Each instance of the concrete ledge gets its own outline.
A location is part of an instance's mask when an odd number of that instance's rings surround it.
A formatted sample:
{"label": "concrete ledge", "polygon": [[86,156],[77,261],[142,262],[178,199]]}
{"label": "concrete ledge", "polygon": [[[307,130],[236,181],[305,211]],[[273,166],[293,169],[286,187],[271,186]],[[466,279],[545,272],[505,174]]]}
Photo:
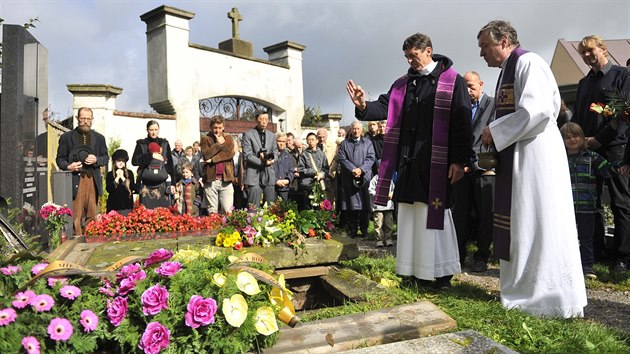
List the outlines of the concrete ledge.
{"label": "concrete ledge", "polygon": [[[281,328],[279,340],[272,348],[267,349],[264,353],[329,353],[340,352],[362,347],[366,347],[432,335],[454,329],[456,326],[456,322],[433,304],[427,301],[417,302],[369,312],[342,316],[298,325],[296,328]],[[402,350],[396,353],[410,353],[415,352]]]}
{"label": "concrete ledge", "polygon": [[451,333],[430,337],[409,340],[400,342],[353,350],[344,352],[344,353],[361,354],[387,354],[412,353],[435,354],[473,354],[482,353],[505,354],[516,354],[517,352],[508,348],[473,330],[467,330],[458,332]]}

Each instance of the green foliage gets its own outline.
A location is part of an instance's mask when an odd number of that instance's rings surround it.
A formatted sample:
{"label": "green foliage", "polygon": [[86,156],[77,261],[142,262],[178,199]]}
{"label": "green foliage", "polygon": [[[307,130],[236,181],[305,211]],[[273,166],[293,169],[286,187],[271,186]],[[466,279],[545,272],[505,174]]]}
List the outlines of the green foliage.
{"label": "green foliage", "polygon": [[304,106],[304,115],[301,122],[301,127],[314,127],[318,125],[321,120],[321,107],[319,106],[312,107],[308,106]]}
{"label": "green foliage", "polygon": [[[257,309],[267,306],[273,307],[268,297],[271,286],[259,281],[260,292],[252,296],[240,291],[236,281],[238,272],[226,268],[230,263],[226,254],[204,250],[200,252],[187,250],[175,255],[174,259],[183,263],[182,270],[171,277],[159,276],[155,271],[161,263],[142,268],[146,275],[146,279],[137,280],[135,289],[126,295],[128,302],[128,311],[123,321],[116,327],[109,323],[106,303],[112,299],[98,291],[104,284],[100,279],[86,277],[71,278],[69,283],[81,288],[81,295],[74,300],[62,298],[59,291],[62,285],[48,286],[46,279],[40,278],[30,284],[32,267],[41,259],[14,259],[12,264],[21,266],[21,271],[9,276],[0,276],[0,309],[12,307],[13,295],[22,287],[39,294],[48,294],[54,298],[55,304],[49,311],[37,312],[30,306],[17,310],[17,321],[0,327],[0,353],[16,353],[22,350],[21,340],[25,336],[35,336],[42,347],[42,352],[63,353],[85,353],[106,350],[123,353],[141,352],[138,345],[148,323],[159,322],[170,330],[170,345],[163,351],[169,353],[236,353],[249,352],[273,345],[277,339],[277,332],[267,336],[257,333],[255,316]],[[194,295],[215,299],[217,306],[215,322],[195,329],[185,324],[185,316],[190,298]],[[168,289],[168,307],[155,315],[143,315],[141,295],[156,284],[160,284]],[[234,327],[228,323],[222,311],[223,300],[235,294],[242,294],[247,302],[247,317],[241,327]],[[57,317],[69,319],[73,327],[73,334],[67,342],[52,340],[47,332],[48,325],[52,319]],[[92,310],[99,318],[98,326],[92,333],[86,333],[79,321],[81,312],[86,309]],[[221,287],[212,281],[214,273],[220,273],[226,276],[226,283]],[[271,271],[269,265],[255,263],[247,265],[267,273]],[[112,291],[116,292],[116,281],[112,279]],[[276,314],[280,309],[274,308]]]}
{"label": "green foliage", "polygon": [[[451,290],[440,292],[430,292],[409,282],[403,283],[400,289],[390,289],[393,301],[387,301],[387,307],[423,299],[428,299],[437,305],[458,323],[458,330],[472,329],[514,350],[525,353],[630,353],[630,335],[584,319],[546,319],[534,317],[517,310],[506,310],[501,304],[497,295],[488,292],[476,285],[465,283],[457,283]],[[372,258],[361,256],[355,260],[343,262],[343,264],[377,281],[381,278],[393,279],[398,277],[395,273],[395,258],[391,256],[383,258]],[[368,303],[318,311],[317,319],[359,312],[359,307],[371,307]],[[630,285],[630,281],[626,280],[615,286],[625,288]],[[596,271],[601,280],[607,274],[600,275],[601,269],[596,266]],[[303,320],[315,320],[314,316],[302,316]]]}

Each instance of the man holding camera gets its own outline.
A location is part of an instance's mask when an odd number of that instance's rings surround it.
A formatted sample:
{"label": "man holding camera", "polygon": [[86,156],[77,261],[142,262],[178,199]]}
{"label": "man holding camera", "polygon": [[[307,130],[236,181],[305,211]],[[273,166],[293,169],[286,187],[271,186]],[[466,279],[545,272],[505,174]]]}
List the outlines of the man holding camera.
{"label": "man holding camera", "polygon": [[275,135],[270,131],[266,129],[269,122],[269,116],[267,112],[263,111],[257,111],[256,118],[257,126],[243,134],[242,143],[242,147],[247,167],[245,173],[244,183],[247,187],[248,191],[248,204],[253,204],[256,208],[260,206],[262,200],[267,203],[273,203],[276,199],[275,187],[276,178],[273,165],[278,152],[276,142]]}

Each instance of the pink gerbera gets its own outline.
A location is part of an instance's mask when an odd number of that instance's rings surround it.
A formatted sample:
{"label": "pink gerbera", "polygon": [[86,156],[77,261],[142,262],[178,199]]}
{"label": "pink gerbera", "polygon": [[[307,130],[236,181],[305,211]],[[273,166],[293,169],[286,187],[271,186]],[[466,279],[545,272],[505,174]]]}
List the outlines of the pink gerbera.
{"label": "pink gerbera", "polygon": [[47,280],[49,288],[50,287],[54,287],[56,285],[67,285],[68,283],[68,279],[66,278],[57,278],[51,277]]}
{"label": "pink gerbera", "polygon": [[50,323],[47,329],[51,339],[58,341],[66,341],[72,336],[73,332],[73,328],[71,324],[67,319],[63,318],[54,318]]}
{"label": "pink gerbera", "polygon": [[35,265],[31,268],[31,272],[35,275],[39,274],[40,272],[48,266],[48,263],[40,263]]}
{"label": "pink gerbera", "polygon": [[30,304],[31,299],[35,297],[36,295],[33,291],[29,290],[28,290],[24,292],[20,292],[15,295],[15,299],[17,299],[12,302],[12,306],[16,308],[21,309],[25,307]]}
{"label": "pink gerbera", "polygon": [[54,304],[54,300],[50,295],[46,294],[41,294],[43,295],[38,295],[31,299],[31,304],[35,309],[38,312],[46,311],[50,310],[53,306]]}
{"label": "pink gerbera", "polygon": [[0,268],[0,272],[5,275],[12,275],[17,273],[22,270],[20,266],[8,266],[6,267]]}
{"label": "pink gerbera", "polygon": [[60,295],[65,298],[72,300],[76,299],[77,297],[81,295],[81,291],[78,287],[70,285],[66,285],[60,289]]}
{"label": "pink gerbera", "polygon": [[99,320],[96,314],[90,310],[83,310],[80,315],[81,319],[80,318],[80,322],[83,326],[85,332],[90,332],[96,329],[99,322]]}
{"label": "pink gerbera", "polygon": [[0,326],[5,326],[15,321],[17,317],[17,315],[14,309],[10,308],[6,308],[1,310],[0,311]]}
{"label": "pink gerbera", "polygon": [[35,337],[29,336],[22,338],[22,344],[27,351],[28,354],[39,354],[40,352],[40,343]]}

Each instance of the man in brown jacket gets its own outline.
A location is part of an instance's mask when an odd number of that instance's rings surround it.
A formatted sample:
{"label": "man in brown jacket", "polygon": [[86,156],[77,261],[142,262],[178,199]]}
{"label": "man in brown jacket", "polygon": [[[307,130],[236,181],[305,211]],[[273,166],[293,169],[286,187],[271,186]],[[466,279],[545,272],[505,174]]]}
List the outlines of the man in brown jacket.
{"label": "man in brown jacket", "polygon": [[235,179],[235,175],[233,158],[235,154],[234,142],[231,136],[224,134],[224,121],[222,117],[218,116],[211,119],[211,124],[212,132],[201,138],[200,147],[204,162],[203,185],[209,213],[215,213],[222,209],[223,213],[233,207],[234,191],[232,183]]}

